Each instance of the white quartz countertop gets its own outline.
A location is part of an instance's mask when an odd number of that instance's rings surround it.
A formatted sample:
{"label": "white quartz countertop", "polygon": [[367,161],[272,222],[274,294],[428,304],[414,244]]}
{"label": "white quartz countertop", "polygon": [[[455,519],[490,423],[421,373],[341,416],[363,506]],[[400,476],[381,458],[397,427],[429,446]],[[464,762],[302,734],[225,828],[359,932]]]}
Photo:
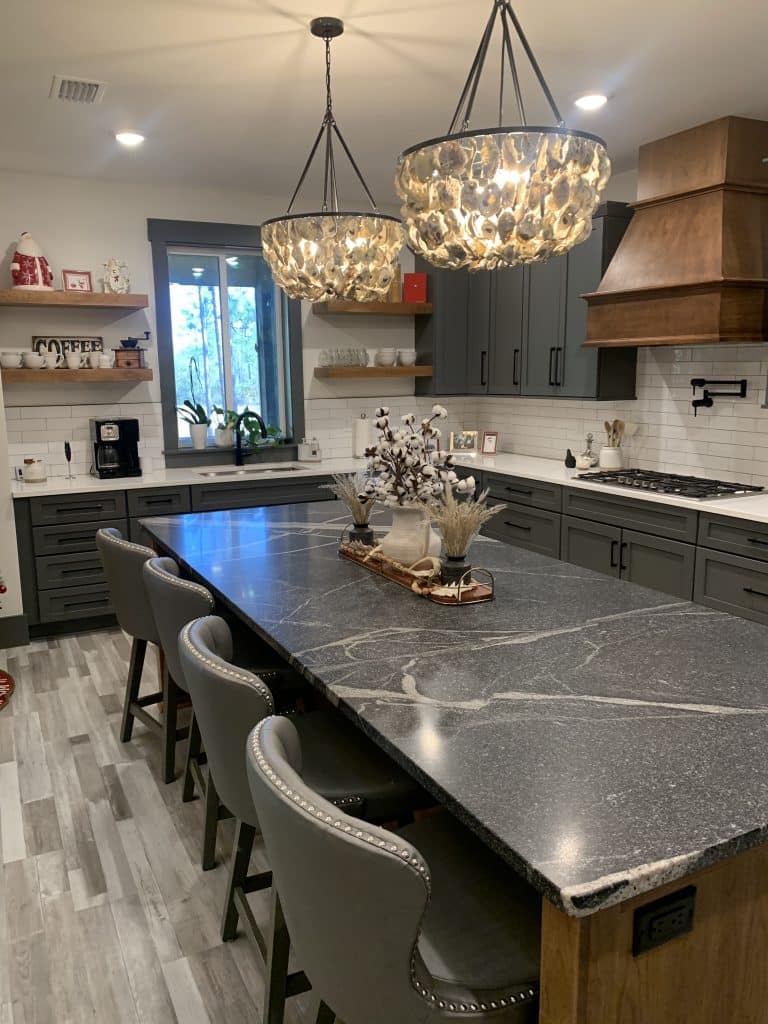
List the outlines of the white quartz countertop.
{"label": "white quartz countertop", "polygon": [[[236,485],[256,480],[299,479],[303,477],[362,471],[366,465],[365,459],[326,459],[320,462],[302,463],[301,469],[287,468],[297,464],[293,462],[286,462],[283,470],[280,463],[245,464],[243,475],[229,475],[228,471],[233,471],[236,467],[222,464],[208,466],[204,465],[146,473],[139,477],[129,477],[110,479],[100,479],[87,475],[79,475],[70,480],[60,477],[50,477],[44,482],[11,482],[11,494],[15,498],[123,490],[147,489],[198,484],[225,484]],[[203,474],[220,472],[228,475],[207,476]]]}
{"label": "white quartz countertop", "polygon": [[[495,456],[458,456],[456,464],[485,472],[518,477],[661,504],[683,507],[729,517],[768,523],[768,493],[724,499],[704,501],[580,481],[575,470],[567,470],[560,461],[513,454],[500,453]],[[12,483],[11,490],[13,498],[113,490],[146,489],[197,484],[237,484],[253,480],[298,479],[302,477],[361,471],[367,466],[365,460],[349,457],[302,464],[302,469],[280,469],[280,463],[272,464],[268,476],[257,472],[240,475],[203,476],[207,472],[235,468],[219,464],[215,466],[200,466],[149,473],[140,477],[103,480],[83,475],[71,479],[53,477],[42,483]],[[263,465],[243,468],[265,469]]]}

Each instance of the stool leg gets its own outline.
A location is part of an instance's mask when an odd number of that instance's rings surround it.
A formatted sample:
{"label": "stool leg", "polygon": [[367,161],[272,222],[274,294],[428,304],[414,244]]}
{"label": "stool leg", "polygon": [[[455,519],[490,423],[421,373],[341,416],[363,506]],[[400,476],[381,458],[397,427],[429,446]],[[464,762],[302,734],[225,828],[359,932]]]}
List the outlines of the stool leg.
{"label": "stool leg", "polygon": [[175,760],[178,708],[178,688],[168,672],[167,665],[163,664],[163,696],[164,706],[163,715],[162,748],[163,775],[165,784],[172,783],[176,779]]}
{"label": "stool leg", "polygon": [[262,1024],[283,1024],[290,948],[290,939],[276,887],[272,885],[272,905],[270,937],[266,966],[265,992]]}
{"label": "stool leg", "polygon": [[140,685],[147,645],[147,641],[133,638],[127,682],[124,701],[120,735],[121,742],[126,743],[131,741],[134,718],[130,705],[138,698]]}
{"label": "stool leg", "polygon": [[319,1006],[315,1024],[334,1024],[336,1017],[332,1010],[323,1002],[321,1001]]}
{"label": "stool leg", "polygon": [[209,766],[206,783],[203,839],[202,862],[202,870],[207,871],[213,869],[216,865],[215,853],[217,837],[220,803],[214,781]]}
{"label": "stool leg", "polygon": [[223,942],[235,939],[237,933],[238,913],[234,896],[236,888],[242,888],[248,873],[249,862],[255,837],[255,828],[238,820],[236,828],[235,843],[231,861],[221,933]]}
{"label": "stool leg", "polygon": [[201,737],[193,709],[190,725],[190,730],[184,769],[182,802],[191,802],[195,797],[195,781],[191,765],[198,760],[202,747]]}

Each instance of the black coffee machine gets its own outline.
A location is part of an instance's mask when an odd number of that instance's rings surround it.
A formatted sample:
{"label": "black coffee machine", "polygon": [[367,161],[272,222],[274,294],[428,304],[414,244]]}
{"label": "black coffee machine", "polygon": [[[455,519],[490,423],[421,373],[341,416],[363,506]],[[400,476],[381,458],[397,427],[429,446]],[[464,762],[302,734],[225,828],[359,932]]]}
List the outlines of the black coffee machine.
{"label": "black coffee machine", "polygon": [[139,423],[137,419],[120,419],[108,420],[90,419],[90,435],[93,447],[91,474],[102,479],[139,476],[142,474],[138,452],[139,430]]}

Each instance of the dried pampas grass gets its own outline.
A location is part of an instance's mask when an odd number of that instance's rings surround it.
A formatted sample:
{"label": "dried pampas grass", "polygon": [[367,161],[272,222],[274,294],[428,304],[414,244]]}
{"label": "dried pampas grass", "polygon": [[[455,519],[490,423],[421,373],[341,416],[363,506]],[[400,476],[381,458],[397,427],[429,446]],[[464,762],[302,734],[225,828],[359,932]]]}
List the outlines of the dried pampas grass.
{"label": "dried pampas grass", "polygon": [[333,483],[324,485],[326,489],[330,490],[336,497],[344,503],[352,515],[355,525],[364,526],[368,524],[369,518],[373,505],[373,495],[368,495],[363,492],[368,479],[362,472],[347,476],[333,474]]}
{"label": "dried pampas grass", "polygon": [[482,492],[475,500],[474,496],[458,502],[451,488],[446,488],[441,499],[431,502],[425,511],[426,516],[432,521],[442,537],[445,554],[450,557],[460,558],[465,556],[481,527],[506,506],[501,504],[490,507],[485,504],[488,494],[487,490]]}

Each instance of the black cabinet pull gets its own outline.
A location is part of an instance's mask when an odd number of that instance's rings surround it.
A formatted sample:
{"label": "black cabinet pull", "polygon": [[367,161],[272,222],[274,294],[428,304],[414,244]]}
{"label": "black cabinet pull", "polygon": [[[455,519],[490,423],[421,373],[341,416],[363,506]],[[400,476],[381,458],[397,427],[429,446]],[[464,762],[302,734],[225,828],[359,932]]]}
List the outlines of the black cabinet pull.
{"label": "black cabinet pull", "polygon": [[555,356],[556,348],[551,346],[550,351],[548,373],[548,383],[550,386],[554,386],[556,382],[554,379],[554,365],[553,367]]}
{"label": "black cabinet pull", "polygon": [[531,489],[516,488],[512,486],[506,486],[506,491],[510,493],[526,496],[532,496],[533,493]]}
{"label": "black cabinet pull", "polygon": [[68,504],[57,507],[56,511],[59,513],[65,513],[75,511],[91,512],[92,511],[101,511],[105,508],[102,502],[97,504],[78,505],[72,504]]}
{"label": "black cabinet pull", "polygon": [[757,538],[748,538],[749,543],[761,546],[768,546],[768,540]]}
{"label": "black cabinet pull", "polygon": [[629,567],[625,562],[625,558],[624,557],[629,545],[628,546],[628,542],[622,542],[620,548],[620,570],[624,572],[628,571]]}
{"label": "black cabinet pull", "polygon": [[514,386],[518,386],[520,382],[519,372],[520,356],[521,349],[515,348],[513,352],[513,361],[512,382]]}
{"label": "black cabinet pull", "polygon": [[101,566],[99,562],[89,566],[88,565],[74,568],[64,568],[60,569],[60,576],[68,576],[86,574],[96,571],[101,571]]}
{"label": "black cabinet pull", "polygon": [[611,540],[610,563],[610,567],[615,568],[619,567],[618,555],[619,547],[619,540]]}
{"label": "black cabinet pull", "polygon": [[744,587],[743,590],[745,593],[766,598],[768,598],[768,593],[755,589],[751,587]]}
{"label": "black cabinet pull", "polygon": [[62,601],[62,607],[68,609],[83,608],[81,609],[108,606],[109,602],[109,597],[105,597],[100,599],[77,601]]}
{"label": "black cabinet pull", "polygon": [[562,385],[561,372],[562,365],[561,364],[561,354],[563,351],[562,347],[556,347],[555,352],[555,362],[554,383],[557,387]]}
{"label": "black cabinet pull", "polygon": [[504,521],[504,525],[508,527],[517,529],[526,532],[531,532],[532,527],[523,525],[509,521]]}
{"label": "black cabinet pull", "polygon": [[95,533],[87,532],[89,533],[77,534],[70,534],[56,537],[55,540],[56,544],[63,544],[67,545],[72,543],[76,543],[86,541],[94,541]]}
{"label": "black cabinet pull", "polygon": [[481,353],[480,383],[481,386],[483,387],[487,386],[486,371],[486,365],[487,353],[484,349]]}

